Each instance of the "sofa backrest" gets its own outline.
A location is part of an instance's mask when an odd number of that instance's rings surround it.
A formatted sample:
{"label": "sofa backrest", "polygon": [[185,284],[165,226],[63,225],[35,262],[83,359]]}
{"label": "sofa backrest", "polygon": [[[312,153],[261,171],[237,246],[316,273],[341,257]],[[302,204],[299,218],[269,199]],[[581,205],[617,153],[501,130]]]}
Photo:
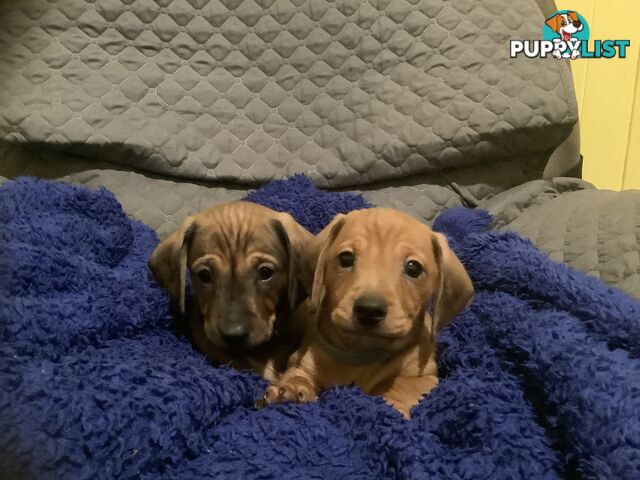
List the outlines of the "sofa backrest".
{"label": "sofa backrest", "polygon": [[548,59],[509,58],[509,39],[540,39],[543,17],[533,0],[373,0],[365,2],[354,0],[136,0],[83,2],[38,0],[0,3],[0,139],[52,147],[134,168],[182,177],[256,184],[295,173],[308,173],[319,185],[337,187],[369,183],[482,162],[513,160],[552,150],[566,138],[578,117],[568,62]]}

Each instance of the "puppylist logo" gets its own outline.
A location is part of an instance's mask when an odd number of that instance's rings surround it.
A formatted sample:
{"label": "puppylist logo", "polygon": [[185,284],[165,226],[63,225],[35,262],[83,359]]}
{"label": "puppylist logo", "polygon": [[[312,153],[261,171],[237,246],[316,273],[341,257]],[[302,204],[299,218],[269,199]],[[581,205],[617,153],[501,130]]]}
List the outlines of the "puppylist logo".
{"label": "puppylist logo", "polygon": [[568,10],[560,10],[545,20],[542,30],[542,40],[510,40],[510,57],[515,58],[521,55],[531,58],[546,58],[549,54],[558,59],[601,58],[626,58],[626,51],[630,44],[630,40],[596,40],[589,42],[590,33],[589,26],[585,18],[576,11]]}

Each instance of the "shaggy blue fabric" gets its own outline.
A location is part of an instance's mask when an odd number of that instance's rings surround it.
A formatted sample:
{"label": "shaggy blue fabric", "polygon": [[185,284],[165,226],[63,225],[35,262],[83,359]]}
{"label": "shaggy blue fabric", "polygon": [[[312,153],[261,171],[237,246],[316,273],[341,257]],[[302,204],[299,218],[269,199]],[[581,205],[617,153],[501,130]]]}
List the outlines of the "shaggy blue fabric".
{"label": "shaggy blue fabric", "polygon": [[295,175],[284,181],[273,181],[246,196],[246,200],[263,205],[278,211],[288,212],[305,228],[315,235],[321,231],[337,214],[372,207],[362,196],[349,192],[327,192],[316,189],[310,178],[303,175]]}
{"label": "shaggy blue fabric", "polygon": [[[254,374],[209,365],[185,340],[174,335],[166,297],[147,275],[146,259],[158,241],[148,227],[127,218],[111,193],[26,178],[1,185],[0,191],[0,478],[90,479],[97,478],[194,479],[212,478],[423,478],[460,479],[640,478],[640,365],[639,354],[640,305],[620,292],[551,261],[518,235],[488,231],[491,217],[483,211],[452,209],[439,216],[434,228],[445,233],[469,271],[478,292],[474,301],[439,337],[441,384],[415,408],[409,422],[382,402],[351,387],[335,388],[323,394],[317,404],[279,405],[256,411],[252,403],[265,384]],[[250,200],[290,213],[313,232],[320,230],[336,213],[369,206],[355,194],[319,192],[304,176],[274,182],[248,196]]]}

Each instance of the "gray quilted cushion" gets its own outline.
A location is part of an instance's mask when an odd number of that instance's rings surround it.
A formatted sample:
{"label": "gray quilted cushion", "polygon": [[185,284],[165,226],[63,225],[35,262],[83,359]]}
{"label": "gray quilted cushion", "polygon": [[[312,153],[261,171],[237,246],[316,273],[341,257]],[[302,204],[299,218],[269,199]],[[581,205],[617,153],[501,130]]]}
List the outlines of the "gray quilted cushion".
{"label": "gray quilted cushion", "polygon": [[587,183],[573,179],[560,179],[553,181],[542,181],[532,182],[495,197],[483,206],[496,215],[499,228],[513,230],[531,239],[535,245],[548,253],[554,260],[565,263],[575,269],[596,277],[640,299],[640,191],[636,190],[618,192],[595,189]]}
{"label": "gray quilted cushion", "polygon": [[308,173],[320,185],[345,186],[496,159],[552,149],[568,134],[577,117],[568,64],[551,59],[509,59],[507,46],[510,38],[539,38],[543,18],[532,0],[372,0],[368,3],[355,0],[122,0],[0,1],[0,139],[56,146],[70,152],[151,171],[195,179],[228,179],[253,184],[296,172]]}
{"label": "gray quilted cushion", "polygon": [[93,189],[104,187],[112,191],[120,202],[128,215],[141,221],[152,227],[161,238],[176,230],[186,217],[219,203],[242,199],[248,192],[248,188],[233,187],[211,184],[205,185],[195,182],[150,175],[124,168],[116,168],[111,164],[83,159],[64,154],[53,154],[26,150],[18,146],[0,146],[0,181],[3,176],[9,179],[26,175],[83,185]]}
{"label": "gray quilted cushion", "polygon": [[[155,176],[123,168],[119,169],[108,163],[91,161],[67,155],[38,152],[15,146],[0,145],[0,179],[28,175],[79,184],[92,188],[106,187],[114,193],[128,214],[152,227],[161,238],[174,231],[188,216],[218,203],[241,199],[249,192],[249,188],[216,184],[206,184],[166,177]],[[412,185],[368,187],[359,192],[373,204],[398,208],[423,221],[431,223],[442,210],[449,207],[462,205],[460,198],[450,189],[442,186],[416,182]]]}

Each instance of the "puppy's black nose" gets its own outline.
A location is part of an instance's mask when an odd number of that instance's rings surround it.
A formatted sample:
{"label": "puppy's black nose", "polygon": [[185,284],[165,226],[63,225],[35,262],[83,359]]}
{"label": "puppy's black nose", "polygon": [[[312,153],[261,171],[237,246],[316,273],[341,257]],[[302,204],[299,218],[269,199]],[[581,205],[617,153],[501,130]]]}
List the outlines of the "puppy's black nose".
{"label": "puppy's black nose", "polygon": [[220,327],[220,335],[222,339],[225,343],[231,347],[242,347],[246,345],[249,335],[247,330],[245,326],[241,324],[237,323],[231,323]]}
{"label": "puppy's black nose", "polygon": [[572,22],[574,27],[579,28],[582,24],[580,20],[577,20]]}
{"label": "puppy's black nose", "polygon": [[388,305],[383,299],[373,296],[361,296],[354,302],[353,309],[354,314],[360,323],[366,326],[375,326],[385,318],[388,310]]}

